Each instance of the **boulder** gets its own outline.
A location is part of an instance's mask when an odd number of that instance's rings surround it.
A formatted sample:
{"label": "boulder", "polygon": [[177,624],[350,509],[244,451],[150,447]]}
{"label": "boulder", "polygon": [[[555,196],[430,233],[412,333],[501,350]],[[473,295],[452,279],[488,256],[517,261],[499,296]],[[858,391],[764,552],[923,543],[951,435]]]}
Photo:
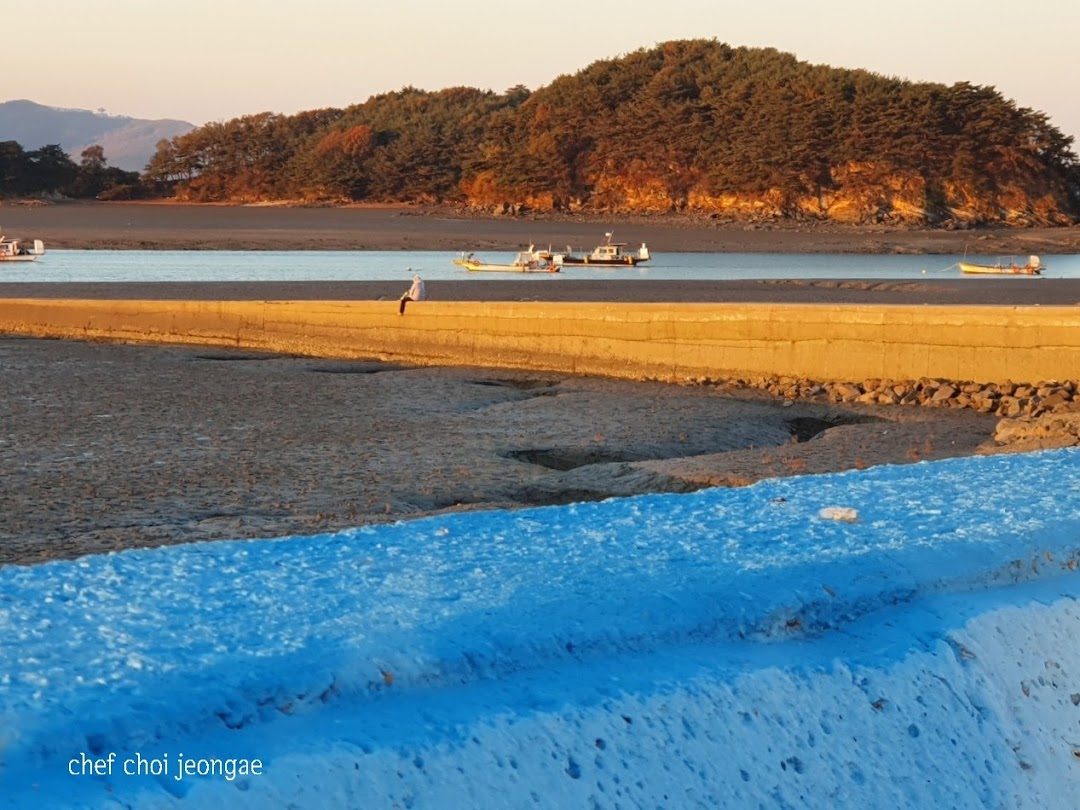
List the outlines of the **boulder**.
{"label": "boulder", "polygon": [[1006,446],[1021,451],[1080,446],[1080,412],[1048,413],[1038,416],[1024,416],[1002,419],[995,428],[994,441],[998,446]]}

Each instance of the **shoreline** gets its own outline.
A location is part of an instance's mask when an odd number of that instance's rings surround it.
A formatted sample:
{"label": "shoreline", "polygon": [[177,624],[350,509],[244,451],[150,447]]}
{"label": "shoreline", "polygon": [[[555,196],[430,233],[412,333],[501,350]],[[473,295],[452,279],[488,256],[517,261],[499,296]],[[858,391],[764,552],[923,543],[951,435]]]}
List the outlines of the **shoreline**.
{"label": "shoreline", "polygon": [[963,230],[909,229],[881,226],[853,226],[816,222],[729,223],[686,215],[629,216],[555,215],[486,216],[443,206],[398,206],[292,207],[280,205],[197,204],[165,202],[73,202],[24,204],[0,202],[0,226],[5,234],[23,239],[41,238],[49,249],[319,250],[379,250],[514,251],[530,244],[589,249],[602,241],[609,230],[633,246],[644,241],[656,252],[912,254],[1010,256],[1080,254],[1080,226],[1032,229],[1000,227]]}

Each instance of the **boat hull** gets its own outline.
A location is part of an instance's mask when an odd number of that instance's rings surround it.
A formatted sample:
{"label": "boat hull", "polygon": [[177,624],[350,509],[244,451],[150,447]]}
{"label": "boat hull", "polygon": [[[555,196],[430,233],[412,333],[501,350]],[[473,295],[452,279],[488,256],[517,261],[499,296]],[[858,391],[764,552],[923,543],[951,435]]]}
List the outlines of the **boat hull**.
{"label": "boat hull", "polygon": [[19,254],[21,255],[9,256],[0,256],[0,262],[29,262],[38,260],[38,255],[30,254]]}
{"label": "boat hull", "polygon": [[516,273],[544,273],[559,272],[557,267],[534,266],[510,264],[491,264],[475,261],[458,259],[452,261],[455,265],[459,266],[470,272],[493,272]]}
{"label": "boat hull", "polygon": [[1028,275],[1033,276],[1042,274],[1038,267],[1013,265],[981,265],[962,262],[958,264],[962,273],[972,275]]}
{"label": "boat hull", "polygon": [[633,267],[650,259],[650,253],[644,241],[639,250],[631,252],[623,250],[627,243],[612,241],[613,232],[605,232],[606,242],[597,246],[591,253],[576,256],[568,246],[566,253],[553,253],[549,250],[539,254],[541,258],[560,266],[584,266],[605,268]]}
{"label": "boat hull", "polygon": [[563,265],[619,268],[618,267],[636,266],[644,261],[634,256],[627,255],[616,260],[600,259],[592,259],[588,256],[580,257],[563,256],[559,261]]}

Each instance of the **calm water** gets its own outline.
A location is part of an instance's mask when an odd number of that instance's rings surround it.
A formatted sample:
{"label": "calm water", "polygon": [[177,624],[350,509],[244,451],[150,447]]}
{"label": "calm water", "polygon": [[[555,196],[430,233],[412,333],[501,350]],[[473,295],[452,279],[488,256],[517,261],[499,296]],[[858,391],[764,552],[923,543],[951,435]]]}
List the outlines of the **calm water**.
{"label": "calm water", "polygon": [[[955,266],[961,255],[847,255],[687,253],[655,254],[650,263],[634,268],[566,268],[559,274],[469,273],[451,263],[458,254],[442,251],[225,251],[51,250],[37,262],[0,264],[0,282],[88,282],[111,281],[134,282],[404,280],[415,271],[432,280],[473,279],[482,284],[485,280],[548,279],[554,284],[565,278],[594,278],[669,280],[815,279],[875,279],[966,278],[977,284],[978,277],[964,277]],[[1080,278],[1080,255],[1043,255],[1045,278]],[[515,254],[493,251],[480,254],[484,260],[509,263]],[[968,255],[970,261],[992,263],[1012,257]],[[1017,283],[1037,283],[1037,277],[1015,277]]]}

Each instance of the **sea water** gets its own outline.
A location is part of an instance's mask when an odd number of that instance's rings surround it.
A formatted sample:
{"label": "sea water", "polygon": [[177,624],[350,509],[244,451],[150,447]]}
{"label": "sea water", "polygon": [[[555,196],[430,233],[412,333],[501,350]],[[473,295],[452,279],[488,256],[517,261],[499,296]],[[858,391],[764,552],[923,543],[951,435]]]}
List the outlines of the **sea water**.
{"label": "sea water", "polygon": [[[477,280],[550,279],[553,284],[564,278],[637,280],[867,279],[967,278],[976,283],[979,277],[964,277],[959,270],[960,255],[902,255],[739,253],[654,253],[651,261],[633,268],[564,267],[561,273],[471,273],[451,263],[458,254],[442,251],[215,251],[141,250],[50,250],[36,262],[0,264],[0,282],[101,282],[400,281],[420,272],[426,280]],[[1080,255],[1045,255],[1043,278],[1080,278]],[[482,258],[495,263],[510,263],[514,252],[489,251]],[[969,262],[995,263],[1000,257],[968,257]],[[1034,278],[1016,276],[1016,281],[1030,283]]]}

